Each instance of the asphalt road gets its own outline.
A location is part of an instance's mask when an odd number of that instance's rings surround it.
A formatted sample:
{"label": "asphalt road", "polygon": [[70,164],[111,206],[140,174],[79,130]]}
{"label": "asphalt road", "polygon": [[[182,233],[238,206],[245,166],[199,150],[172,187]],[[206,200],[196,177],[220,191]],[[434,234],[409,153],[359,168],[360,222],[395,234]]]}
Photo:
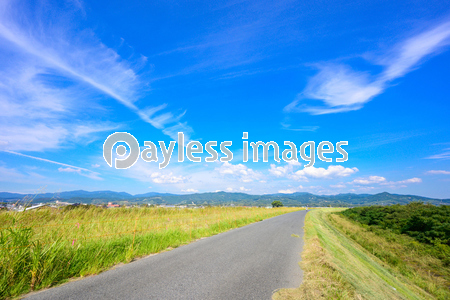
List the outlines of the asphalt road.
{"label": "asphalt road", "polygon": [[[200,240],[173,250],[150,256],[85,279],[75,281],[30,295],[26,299],[124,299],[128,300],[137,299],[234,299],[271,299],[272,293],[279,288],[299,287],[302,277],[302,272],[298,264],[303,244],[303,228],[306,211],[299,211],[279,216]],[[292,236],[294,233],[300,237]]]}

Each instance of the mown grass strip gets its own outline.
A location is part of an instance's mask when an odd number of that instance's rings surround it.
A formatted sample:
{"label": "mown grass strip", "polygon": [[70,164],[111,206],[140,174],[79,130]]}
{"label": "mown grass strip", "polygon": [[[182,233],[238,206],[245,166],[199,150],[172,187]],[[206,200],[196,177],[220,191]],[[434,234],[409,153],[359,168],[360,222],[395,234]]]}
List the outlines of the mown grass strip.
{"label": "mown grass strip", "polygon": [[330,216],[331,212],[339,210],[333,209],[316,209],[308,213],[305,225],[305,245],[301,265],[304,271],[304,279],[302,285],[298,288],[281,290],[274,295],[274,299],[435,299],[435,297],[419,287],[410,280],[377,258],[336,227],[336,220],[342,221],[342,217],[336,215]]}
{"label": "mown grass strip", "polygon": [[330,253],[322,247],[319,235],[323,236],[318,229],[317,225],[316,215],[309,211],[305,218],[304,237],[305,241],[302,254],[302,259],[300,265],[303,271],[303,281],[299,288],[291,289],[283,289],[279,290],[273,295],[273,299],[278,300],[292,300],[297,299],[301,300],[322,299],[355,299],[355,288],[345,280],[337,268]]}

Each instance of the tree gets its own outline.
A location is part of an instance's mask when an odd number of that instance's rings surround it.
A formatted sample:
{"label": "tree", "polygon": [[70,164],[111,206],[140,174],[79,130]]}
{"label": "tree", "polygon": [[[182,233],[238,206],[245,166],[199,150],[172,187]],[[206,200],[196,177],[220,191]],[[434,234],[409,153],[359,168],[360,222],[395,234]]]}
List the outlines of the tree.
{"label": "tree", "polygon": [[276,200],[271,203],[273,207],[283,207],[283,205],[281,201],[277,200]]}

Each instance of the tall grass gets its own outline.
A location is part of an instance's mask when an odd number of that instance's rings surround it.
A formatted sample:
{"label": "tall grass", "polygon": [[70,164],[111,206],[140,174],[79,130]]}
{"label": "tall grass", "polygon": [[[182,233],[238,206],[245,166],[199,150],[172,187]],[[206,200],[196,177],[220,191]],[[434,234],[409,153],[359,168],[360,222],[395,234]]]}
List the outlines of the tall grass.
{"label": "tall grass", "polygon": [[199,238],[212,235],[278,215],[297,210],[298,208],[282,208],[272,209],[236,207],[213,207],[198,209],[127,208],[113,209],[106,209],[94,207],[61,210],[49,208],[22,212],[0,212],[0,298],[5,299],[54,285],[70,278],[98,273],[118,263],[131,261],[135,258],[177,247]]}

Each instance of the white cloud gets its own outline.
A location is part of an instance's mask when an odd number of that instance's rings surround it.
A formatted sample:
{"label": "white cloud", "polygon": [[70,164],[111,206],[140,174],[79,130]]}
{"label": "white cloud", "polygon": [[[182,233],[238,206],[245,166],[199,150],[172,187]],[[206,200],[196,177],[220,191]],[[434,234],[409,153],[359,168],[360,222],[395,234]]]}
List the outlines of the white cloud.
{"label": "white cloud", "polygon": [[296,162],[291,162],[284,166],[278,167],[274,164],[270,165],[269,173],[277,177],[284,177],[292,180],[301,181],[308,181],[309,178],[324,179],[329,179],[333,178],[346,177],[352,175],[359,170],[356,168],[346,168],[340,165],[330,165],[327,169],[323,168],[317,168],[313,166],[304,168],[300,170],[294,172],[295,168],[301,165],[300,163]]}
{"label": "white cloud", "polygon": [[244,187],[240,187],[239,190],[242,191],[251,191],[251,189],[247,189]]}
{"label": "white cloud", "polygon": [[117,125],[107,125],[106,123],[102,124],[92,123],[88,123],[90,124],[83,124],[75,126],[72,133],[75,139],[76,138],[81,138],[92,135],[94,133],[117,130],[120,127]]}
{"label": "white cloud", "polygon": [[237,164],[235,165],[228,162],[224,162],[220,167],[214,169],[217,171],[222,175],[229,176],[237,178],[242,182],[247,182],[245,183],[256,181],[263,177],[261,173],[250,168],[242,164]]}
{"label": "white cloud", "polygon": [[24,124],[17,124],[0,121],[0,130],[2,131],[0,136],[1,148],[4,149],[20,151],[22,150],[27,151],[39,151],[49,149],[58,148],[61,144],[68,136],[68,129],[58,125],[54,126],[41,123],[35,124],[28,126]]}
{"label": "white cloud", "polygon": [[173,190],[174,192],[178,191],[182,189],[195,188],[193,187],[187,187],[180,185],[188,182],[188,177],[183,175],[184,173],[182,168],[170,165],[166,168],[159,170],[158,163],[154,162],[149,163],[142,160],[143,159],[139,159],[132,167],[122,171],[124,176],[148,183],[165,184],[173,185]]}
{"label": "white cloud", "polygon": [[280,166],[278,167],[274,164],[270,164],[270,166],[269,173],[277,177],[287,177],[288,175],[289,174],[293,172],[293,166],[288,164],[284,166]]}
{"label": "white cloud", "polygon": [[393,181],[381,182],[380,185],[394,187],[407,187],[406,184],[415,183],[421,183],[422,181],[422,179],[418,178],[414,177],[416,178],[405,179],[407,180],[395,181]]}
{"label": "white cloud", "polygon": [[431,171],[427,171],[426,174],[435,174],[446,175],[450,175],[450,171],[440,170],[429,170]]}
{"label": "white cloud", "polygon": [[335,188],[346,188],[346,185],[342,184],[337,184],[335,185],[330,185],[330,187]]}
{"label": "white cloud", "polygon": [[27,155],[12,151],[2,151],[4,152],[16,155],[33,159],[46,162],[63,166],[76,169],[80,169],[86,171],[90,171],[90,170],[79,167],[74,166],[67,164],[62,163],[46,159],[33,156],[29,155]]}
{"label": "white cloud", "polygon": [[[59,14],[50,13],[51,5],[35,7],[32,15],[24,9],[26,3],[19,1],[2,1],[0,12],[0,52],[3,58],[0,74],[0,146],[4,149],[19,151],[37,151],[58,148],[65,142],[73,142],[73,138],[88,136],[98,132],[116,129],[117,125],[96,120],[96,113],[107,113],[98,100],[102,99],[105,95],[117,101],[138,115],[144,121],[161,130],[173,138],[177,135],[173,131],[180,128],[187,132],[193,131],[186,123],[179,122],[184,112],[177,114],[162,110],[166,107],[155,106],[159,109],[137,107],[136,102],[143,97],[148,89],[148,80],[137,72],[147,62],[145,57],[134,54],[125,60],[117,52],[103,44],[89,28],[77,28],[77,18],[82,19],[79,9],[71,10],[68,6],[67,15],[59,10]],[[85,114],[88,110],[92,115]]]}
{"label": "white cloud", "polygon": [[333,178],[346,177],[351,175],[359,171],[357,168],[346,168],[340,165],[330,165],[327,169],[323,168],[307,167],[294,173],[294,176],[296,176],[300,179],[307,178],[312,178],[329,179]]}
{"label": "white cloud", "polygon": [[359,178],[354,180],[348,183],[358,186],[359,186],[359,190],[365,190],[374,189],[375,187],[368,185],[373,185],[375,184],[381,186],[387,186],[393,188],[406,187],[406,184],[417,183],[421,183],[422,179],[416,177],[404,180],[398,181],[387,181],[386,177],[378,176],[370,176],[366,178]]}
{"label": "white cloud", "polygon": [[87,172],[86,173],[85,169],[69,167],[63,168],[62,167],[58,168],[59,173],[60,172],[72,173],[76,173],[82,176],[87,177],[91,179],[98,180],[102,180],[104,179],[99,176],[99,173],[91,171]]}
{"label": "white cloud", "polygon": [[198,190],[190,188],[189,189],[185,189],[184,191],[184,189],[180,191],[187,193],[198,193]]}
{"label": "white cloud", "polygon": [[447,149],[444,149],[442,153],[434,155],[427,157],[425,158],[428,159],[450,159],[450,148],[445,148]]}
{"label": "white cloud", "polygon": [[446,22],[430,30],[424,32],[407,40],[399,45],[397,47],[394,51],[393,55],[383,59],[382,63],[388,67],[382,74],[381,80],[386,81],[392,80],[403,76],[417,66],[423,58],[440,50],[443,46],[447,46],[450,42],[449,38],[450,36],[450,22]]}
{"label": "white cloud", "polygon": [[294,189],[287,189],[285,190],[279,190],[278,193],[287,194],[292,194],[296,192]]}
{"label": "white cloud", "polygon": [[367,178],[356,179],[351,182],[351,183],[355,184],[366,185],[370,184],[386,182],[386,178],[379,176],[370,176]]}
{"label": "white cloud", "polygon": [[10,182],[11,180],[15,180],[22,179],[25,177],[24,174],[23,174],[16,169],[14,168],[9,168],[1,166],[0,167],[0,179],[5,182]]}
{"label": "white cloud", "polygon": [[35,167],[25,166],[20,168],[20,170],[15,168],[11,168],[0,166],[0,182],[5,183],[16,183],[25,184],[26,186],[30,186],[38,184],[45,188],[49,184],[55,184],[46,177],[38,173],[32,171],[28,171],[25,169],[33,170],[37,168]]}
{"label": "white cloud", "polygon": [[420,178],[415,178],[417,177],[409,179],[408,179],[396,182],[396,183],[400,184],[413,183],[421,183],[422,181],[422,179]]}
{"label": "white cloud", "polygon": [[[380,83],[372,82],[367,73],[355,72],[346,66],[340,65],[324,65],[320,67],[320,72],[309,81],[307,88],[303,92],[301,97],[286,107],[287,111],[297,110],[304,111],[314,114],[325,114],[337,112],[341,112],[360,109],[364,103],[369,101],[375,96],[381,93],[383,88]],[[298,106],[302,98],[324,101],[325,107]]]}
{"label": "white cloud", "polygon": [[175,175],[171,172],[165,174],[163,173],[155,172],[150,175],[151,179],[154,183],[163,184],[174,184],[183,183],[186,181],[186,177],[179,175]]}
{"label": "white cloud", "polygon": [[[334,113],[356,110],[362,108],[364,104],[383,92],[388,87],[390,82],[405,75],[409,72],[416,68],[423,59],[433,54],[437,53],[450,43],[450,22],[445,22],[434,28],[417,35],[400,43],[391,51],[378,59],[378,63],[384,65],[385,69],[381,73],[374,77],[364,72],[360,72],[353,70],[348,66],[341,64],[324,64],[318,65],[319,73],[311,79],[302,93],[293,102],[286,106],[284,110],[288,112],[307,112],[314,115]],[[305,99],[321,101],[323,105],[310,105],[305,103]]]}
{"label": "white cloud", "polygon": [[292,128],[291,124],[284,122],[282,122],[281,125],[282,126],[281,128],[285,130],[296,131],[311,131],[313,132],[320,128],[318,127],[320,126],[301,126],[298,128]]}
{"label": "white cloud", "polygon": [[66,172],[73,173],[71,172],[80,173],[81,171],[80,169],[70,168],[71,167],[63,168],[61,167],[57,169],[59,170],[57,171],[62,172]]}
{"label": "white cloud", "polygon": [[[369,192],[375,189],[375,187],[371,186],[360,186],[359,188],[358,186],[358,191],[361,192]],[[355,191],[354,189],[353,191]]]}
{"label": "white cloud", "polygon": [[4,150],[3,152],[32,159],[44,162],[59,165],[67,168],[59,168],[58,171],[61,172],[76,172],[81,175],[92,179],[99,180],[104,180],[99,176],[100,174],[99,173],[91,171],[91,170],[67,164],[42,158],[24,154],[12,151]]}

